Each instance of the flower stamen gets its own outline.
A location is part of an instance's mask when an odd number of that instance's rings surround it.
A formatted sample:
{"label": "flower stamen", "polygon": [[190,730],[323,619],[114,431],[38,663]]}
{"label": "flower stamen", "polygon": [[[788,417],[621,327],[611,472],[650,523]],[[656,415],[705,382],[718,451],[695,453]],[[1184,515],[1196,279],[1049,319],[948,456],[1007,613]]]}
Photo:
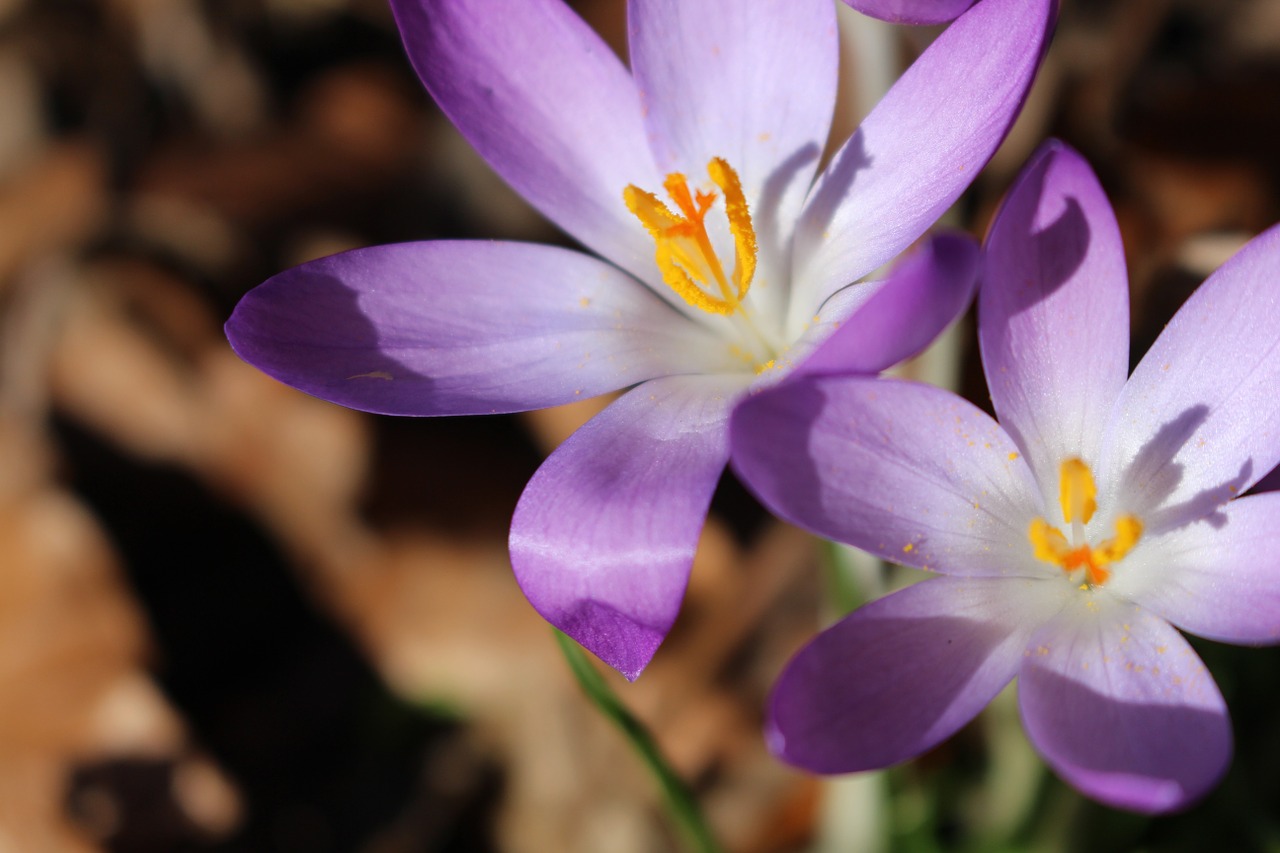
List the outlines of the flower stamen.
{"label": "flower stamen", "polygon": [[1072,525],[1073,536],[1071,541],[1058,529],[1039,516],[1031,521],[1028,533],[1036,559],[1056,565],[1069,575],[1083,569],[1087,586],[1098,586],[1107,582],[1111,574],[1109,566],[1125,557],[1142,537],[1143,524],[1135,515],[1121,515],[1116,521],[1116,535],[1095,548],[1084,541],[1083,529],[1096,511],[1096,485],[1088,465],[1076,457],[1063,462],[1060,468],[1060,500],[1064,521]]}
{"label": "flower stamen", "polygon": [[735,263],[731,275],[727,275],[707,231],[705,218],[717,197],[716,192],[690,191],[686,177],[678,172],[667,175],[663,187],[679,212],[675,213],[653,194],[630,184],[622,193],[629,210],[641,221],[656,242],[655,259],[665,282],[690,305],[712,313],[730,315],[739,312],[755,273],[758,248],[753,223],[737,173],[722,158],[716,157],[708,163],[708,175],[724,196],[724,211],[734,243]]}

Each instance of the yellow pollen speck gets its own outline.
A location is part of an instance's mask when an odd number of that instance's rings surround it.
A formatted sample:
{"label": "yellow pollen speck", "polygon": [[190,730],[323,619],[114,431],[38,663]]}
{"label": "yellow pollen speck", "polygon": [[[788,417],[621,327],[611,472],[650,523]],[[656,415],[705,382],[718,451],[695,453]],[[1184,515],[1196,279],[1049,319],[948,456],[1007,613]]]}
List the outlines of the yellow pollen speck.
{"label": "yellow pollen speck", "polygon": [[583,307],[588,307],[591,303],[590,298],[584,296],[579,300],[579,304]]}
{"label": "yellow pollen speck", "polygon": [[757,367],[756,372],[758,374],[762,374],[772,369],[776,366],[774,359],[771,359]]}
{"label": "yellow pollen speck", "polygon": [[668,174],[663,185],[678,212],[674,212],[653,194],[630,184],[624,189],[623,196],[628,209],[640,220],[655,241],[655,260],[666,283],[691,305],[711,313],[729,315],[738,311],[754,277],[758,248],[753,223],[737,173],[720,157],[708,162],[708,174],[723,196],[724,212],[734,244],[735,264],[731,274],[727,274],[713,246],[704,219],[718,196],[715,192],[691,191],[683,173]]}
{"label": "yellow pollen speck", "polygon": [[904,545],[902,549],[903,553],[909,553],[913,551],[915,546],[911,543],[907,543],[909,544]]}
{"label": "yellow pollen speck", "polygon": [[1008,455],[1008,460],[1013,461],[1019,458],[1019,454],[1016,452],[1010,452]]}

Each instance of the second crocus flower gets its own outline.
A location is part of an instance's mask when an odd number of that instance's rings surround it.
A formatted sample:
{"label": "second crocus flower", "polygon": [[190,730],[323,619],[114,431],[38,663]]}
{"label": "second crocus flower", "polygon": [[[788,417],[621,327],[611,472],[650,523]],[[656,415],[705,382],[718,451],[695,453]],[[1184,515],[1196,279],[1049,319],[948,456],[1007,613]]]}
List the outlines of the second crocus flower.
{"label": "second crocus flower", "polygon": [[822,773],[878,768],[909,758],[942,741],[971,719],[1016,675],[1024,727],[1032,743],[1059,774],[1088,795],[1117,806],[1153,813],[1180,808],[1209,791],[1227,767],[1233,740],[1224,702],[1211,676],[1178,630],[1240,644],[1280,643],[1280,493],[1239,496],[1280,461],[1280,226],[1258,236],[1212,276],[1177,314],[1129,378],[1127,278],[1118,227],[1095,177],[1074,151],[1052,142],[1032,161],[1006,199],[987,240],[978,329],[984,368],[999,423],[954,394],[924,385],[852,376],[806,377],[763,392],[741,406],[732,424],[735,461],[747,481],[782,517],[889,559],[942,574],[863,607],[815,639],[788,666],[774,691],[770,727],[772,747],[787,760]]}

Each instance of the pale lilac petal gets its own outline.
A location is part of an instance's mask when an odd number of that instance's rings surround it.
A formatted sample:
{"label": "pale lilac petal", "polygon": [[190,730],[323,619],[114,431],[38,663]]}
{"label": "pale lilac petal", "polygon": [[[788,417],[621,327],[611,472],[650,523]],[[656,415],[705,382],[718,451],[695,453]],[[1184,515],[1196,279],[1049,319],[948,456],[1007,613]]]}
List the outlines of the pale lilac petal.
{"label": "pale lilac petal", "polygon": [[1057,773],[1085,794],[1110,805],[1154,814],[1182,808],[1206,793],[1224,774],[1231,754],[1232,735],[1225,704],[1209,672],[1180,634],[1158,617],[1101,592],[1081,592],[1076,602],[1032,637],[1019,676],[1019,698],[1027,736]]}
{"label": "pale lilac petal", "polygon": [[1126,510],[1140,515],[1151,532],[1167,530],[1202,518],[1269,472],[1280,460],[1280,303],[1277,299],[1277,283],[1280,279],[1280,229],[1278,225],[1253,240],[1207,280],[1178,312],[1143,359],[1122,392],[1106,441],[1107,478],[1121,486]]}
{"label": "pale lilac petal", "polygon": [[730,362],[726,347],[620,270],[584,254],[544,245],[477,242],[408,243],[357,250],[321,259],[280,273],[245,296],[226,325],[231,346],[242,358],[282,382],[319,397],[361,410],[400,415],[479,414],[533,409],[593,396],[657,376],[712,368]]}
{"label": "pale lilac petal", "polygon": [[545,618],[632,680],[648,663],[676,617],[708,505],[728,456],[726,421],[731,404],[746,386],[746,378],[678,375],[639,385],[581,428],[544,463],[527,486],[514,515],[510,537],[511,560],[518,581],[531,603]]}
{"label": "pale lilac petal", "polygon": [[957,17],[973,4],[974,0],[844,0],[849,6],[866,15],[895,23],[918,25],[927,25],[944,23]]}
{"label": "pale lilac petal", "polygon": [[982,286],[979,295],[979,338],[986,377],[998,419],[1022,449],[1043,487],[1056,495],[1061,463],[1076,456],[1097,467],[1101,440],[1113,408],[1129,373],[1129,312],[1128,279],[1119,229],[1109,202],[1088,164],[1072,148],[1053,140],[1041,147],[1024,169],[997,214],[988,236]]}
{"label": "pale lilac petal", "polygon": [[911,244],[959,197],[997,148],[1017,114],[1036,71],[1055,16],[1054,0],[985,0],[952,24],[897,82],[834,159],[811,192],[797,232],[793,260],[797,292],[792,310],[808,314],[832,293],[883,265]]}
{"label": "pale lilac petal", "polygon": [[767,735],[771,750],[789,762],[819,773],[841,773],[881,768],[912,757],[943,741],[976,715],[1014,676],[1034,627],[1061,608],[1068,586],[1053,581],[937,578],[917,584],[866,605],[814,639],[788,664],[773,691]]}
{"label": "pale lilac petal", "polygon": [[1108,589],[1137,603],[1189,633],[1231,643],[1268,644],[1280,642],[1280,506],[1280,494],[1270,493],[1233,500],[1208,520],[1182,527],[1141,546],[1116,567]]}
{"label": "pale lilac petal", "polygon": [[760,250],[759,265],[752,287],[754,301],[763,302],[770,312],[782,311],[787,293],[789,244],[798,212],[812,179],[828,134],[836,96],[838,45],[834,5],[828,0],[634,0],[629,5],[631,63],[642,98],[652,146],[662,172],[683,172],[692,183],[706,184],[709,159],[722,156],[739,174],[753,219]]}
{"label": "pale lilac petal", "polygon": [[971,300],[976,282],[979,254],[976,243],[965,234],[937,234],[929,243],[897,265],[887,280],[880,284],[854,285],[874,290],[874,294],[855,310],[799,368],[801,374],[877,373],[920,353],[965,310]]}
{"label": "pale lilac petal", "polygon": [[590,248],[646,280],[657,282],[652,240],[624,205],[623,190],[630,183],[653,188],[661,182],[645,137],[640,101],[633,79],[607,45],[560,0],[390,0],[410,61],[437,103],[491,167],[546,216]]}
{"label": "pale lilac petal", "polygon": [[732,419],[731,432],[734,467],[765,504],[785,519],[825,536],[852,544],[893,561],[949,574],[976,576],[1051,576],[1056,570],[1034,561],[1026,530],[1041,505],[1034,481],[1011,440],[991,418],[961,398],[928,385],[850,375],[846,377],[802,377],[756,393],[739,406]]}

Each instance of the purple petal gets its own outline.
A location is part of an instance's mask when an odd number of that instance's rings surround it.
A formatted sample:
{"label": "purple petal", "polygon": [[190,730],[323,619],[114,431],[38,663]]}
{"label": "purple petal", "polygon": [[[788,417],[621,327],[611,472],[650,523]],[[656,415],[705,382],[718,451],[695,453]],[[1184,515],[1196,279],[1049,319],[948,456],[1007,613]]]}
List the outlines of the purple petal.
{"label": "purple petal", "polygon": [[1054,0],[985,0],[950,26],[895,84],[834,159],[810,193],[797,235],[794,255],[795,281],[803,283],[804,293],[798,296],[792,310],[807,313],[832,293],[886,263],[912,243],[959,197],[997,148],[1017,114],[1036,71],[1056,14]]}
{"label": "purple petal", "polygon": [[849,6],[866,15],[895,23],[919,25],[928,25],[944,23],[957,17],[973,4],[974,0],[844,0]]}
{"label": "purple petal", "polygon": [[944,740],[970,720],[1013,678],[1034,628],[1061,607],[1065,584],[1039,580],[937,578],[913,585],[863,607],[819,635],[790,662],[773,690],[767,736],[772,750],[787,761],[819,773],[840,773],[880,768],[915,756]]}
{"label": "purple petal", "polygon": [[949,574],[1046,576],[1049,567],[1034,561],[1026,531],[1041,502],[1030,473],[1009,438],[991,418],[961,398],[929,385],[851,375],[847,377],[802,377],[756,393],[739,406],[730,424],[734,467],[767,505],[782,517],[826,537],[849,543],[893,561]]}
{"label": "purple petal", "polygon": [[1141,515],[1149,531],[1161,532],[1208,516],[1226,501],[1247,489],[1280,461],[1280,347],[1280,312],[1276,305],[1276,283],[1280,276],[1280,225],[1255,238],[1207,280],[1174,317],[1136,369],[1122,393],[1105,444],[1106,477],[1122,486],[1128,511]]}
{"label": "purple petal", "polygon": [[429,242],[381,246],[327,257],[280,273],[243,297],[225,328],[232,346],[241,357],[282,382],[319,397],[361,410],[402,415],[482,414],[539,408],[599,394],[657,376],[713,367],[730,359],[726,347],[626,274],[594,258],[569,250],[529,244],[474,242]]}
{"label": "purple petal", "polygon": [[548,218],[595,251],[641,277],[657,282],[652,240],[624,205],[622,194],[629,182],[652,188],[662,183],[646,141],[640,101],[633,79],[609,47],[560,0],[390,0],[410,61],[437,103],[490,166]]}
{"label": "purple petal", "polygon": [[542,465],[524,491],[513,518],[510,542],[512,564],[519,584],[538,613],[630,679],[636,678],[652,657],[676,617],[710,499],[727,458],[726,423],[730,407],[745,386],[746,377],[680,376],[656,380],[637,387],[583,426]]}
{"label": "purple petal", "polygon": [[1205,666],[1178,632],[1155,616],[1102,592],[1078,594],[1078,601],[1032,637],[1019,676],[1019,697],[1027,736],[1059,775],[1085,794],[1111,805],[1150,814],[1183,808],[1213,787],[1224,773],[1230,758],[1232,737],[1224,702]]}
{"label": "purple petal", "polygon": [[1116,595],[1125,596],[1189,633],[1231,643],[1264,644],[1280,642],[1280,543],[1276,535],[1280,527],[1280,494],[1270,493],[1233,500],[1209,521],[1180,528],[1137,550],[1118,565],[1109,587]]}
{"label": "purple petal", "polygon": [[1003,203],[990,230],[979,300],[979,333],[984,369],[998,419],[1022,449],[1041,483],[1056,490],[1061,462],[1077,456],[1096,466],[1103,432],[1128,374],[1129,352],[1128,280],[1120,234],[1112,209],[1090,167],[1076,152],[1060,142],[1050,140],[1031,158]]}
{"label": "purple petal", "polygon": [[826,0],[635,0],[629,4],[631,62],[644,105],[650,138],[661,171],[686,173],[691,182],[705,183],[708,160],[721,156],[738,172],[753,216],[760,252],[760,266],[752,289],[757,301],[768,292],[779,311],[786,302],[787,252],[796,217],[811,182],[828,135],[836,96],[838,44],[834,6]]}
{"label": "purple petal", "polygon": [[956,233],[936,235],[924,248],[909,256],[896,267],[886,281],[878,285],[858,285],[854,287],[877,288],[872,296],[853,312],[813,355],[805,360],[799,370],[803,374],[877,373],[922,352],[969,304],[976,282],[979,253],[976,243],[966,235]]}

